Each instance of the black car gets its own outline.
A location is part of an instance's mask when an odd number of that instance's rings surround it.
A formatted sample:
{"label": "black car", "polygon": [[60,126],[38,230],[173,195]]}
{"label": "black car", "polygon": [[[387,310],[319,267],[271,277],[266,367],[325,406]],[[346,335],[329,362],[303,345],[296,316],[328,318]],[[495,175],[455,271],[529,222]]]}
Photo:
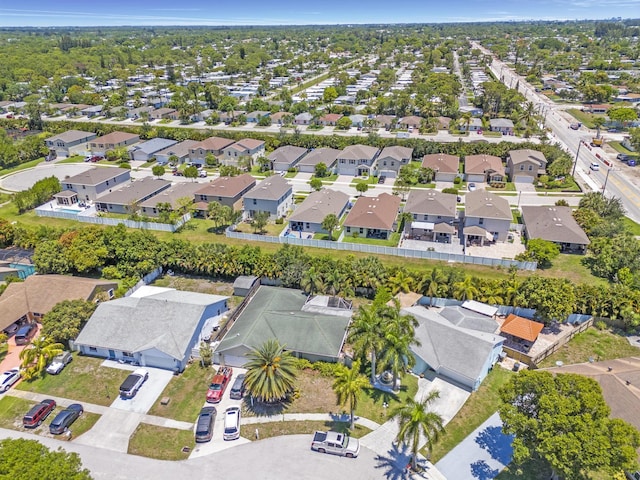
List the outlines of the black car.
{"label": "black car", "polygon": [[245,391],[245,387],[244,383],[245,375],[240,373],[236,378],[230,391],[230,398],[238,400],[243,398]]}
{"label": "black car", "polygon": [[216,407],[208,406],[203,408],[202,409],[196,422],[195,441],[198,443],[207,442],[212,439],[214,426],[217,413]]}
{"label": "black car", "polygon": [[383,175],[378,178],[378,184],[384,184],[386,180],[386,176]]}
{"label": "black car", "polygon": [[631,155],[620,153],[616,156],[616,159],[621,161],[626,162],[633,158],[635,158]]}
{"label": "black car", "polygon": [[79,404],[72,404],[56,415],[50,425],[50,434],[56,435],[64,433],[83,413],[83,407]]}

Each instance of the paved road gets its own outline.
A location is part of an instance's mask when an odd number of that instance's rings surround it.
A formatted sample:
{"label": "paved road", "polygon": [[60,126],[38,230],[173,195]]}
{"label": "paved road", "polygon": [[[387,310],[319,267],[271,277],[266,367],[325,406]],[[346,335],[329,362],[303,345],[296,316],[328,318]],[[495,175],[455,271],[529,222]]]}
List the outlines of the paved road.
{"label": "paved road", "polygon": [[455,50],[453,53],[453,68],[454,72],[459,78],[462,87],[462,91],[458,98],[460,107],[464,107],[468,106],[468,100],[466,92],[466,82],[463,76],[460,65],[458,53]]}

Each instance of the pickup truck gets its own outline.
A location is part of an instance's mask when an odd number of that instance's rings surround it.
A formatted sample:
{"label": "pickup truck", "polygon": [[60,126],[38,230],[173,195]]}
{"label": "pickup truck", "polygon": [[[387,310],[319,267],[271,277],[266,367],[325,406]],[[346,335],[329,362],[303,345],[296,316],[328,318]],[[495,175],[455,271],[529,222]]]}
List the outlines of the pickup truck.
{"label": "pickup truck", "polygon": [[360,449],[359,441],[345,434],[332,431],[326,432],[316,431],[311,445],[311,449],[319,452],[354,458],[358,456]]}
{"label": "pickup truck", "polygon": [[148,376],[148,371],[141,368],[137,369],[126,378],[120,387],[120,396],[124,398],[133,398],[142,385],[147,380]]}

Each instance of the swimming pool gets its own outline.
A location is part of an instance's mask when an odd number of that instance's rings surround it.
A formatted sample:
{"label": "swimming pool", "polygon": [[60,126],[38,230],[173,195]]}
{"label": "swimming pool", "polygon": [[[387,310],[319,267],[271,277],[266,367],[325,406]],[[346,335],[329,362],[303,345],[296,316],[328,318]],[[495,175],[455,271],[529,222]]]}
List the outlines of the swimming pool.
{"label": "swimming pool", "polygon": [[77,215],[78,214],[82,211],[80,210],[64,208],[57,208],[56,211],[68,213],[75,214]]}

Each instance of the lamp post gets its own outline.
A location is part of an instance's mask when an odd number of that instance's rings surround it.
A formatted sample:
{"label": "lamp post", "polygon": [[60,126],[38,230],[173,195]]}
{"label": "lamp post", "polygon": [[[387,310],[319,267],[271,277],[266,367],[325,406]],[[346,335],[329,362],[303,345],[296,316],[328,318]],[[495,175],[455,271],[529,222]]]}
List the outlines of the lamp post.
{"label": "lamp post", "polygon": [[582,140],[579,141],[578,149],[576,153],[576,155],[572,171],[572,177],[574,177],[577,164],[579,158],[579,154],[582,143]]}
{"label": "lamp post", "polygon": [[612,171],[616,169],[614,168],[609,168],[606,175],[604,185],[603,183],[602,192],[603,198],[605,193],[605,192],[609,176],[611,172]]}

